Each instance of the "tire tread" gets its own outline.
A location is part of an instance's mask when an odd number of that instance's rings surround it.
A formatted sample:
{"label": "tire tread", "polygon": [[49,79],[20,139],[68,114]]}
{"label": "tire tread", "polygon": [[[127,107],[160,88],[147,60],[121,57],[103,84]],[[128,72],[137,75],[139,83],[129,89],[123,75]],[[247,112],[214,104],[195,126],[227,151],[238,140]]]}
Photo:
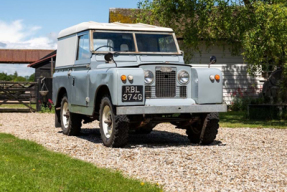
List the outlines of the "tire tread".
{"label": "tire tread", "polygon": [[[210,113],[206,115],[207,121],[205,133],[203,139],[202,144],[207,145],[212,143],[215,139],[218,132],[219,126],[219,114],[217,113]],[[187,128],[186,133],[191,143],[199,143],[200,141],[200,133],[194,134],[193,130],[191,128]],[[195,125],[191,125],[194,126],[196,128],[201,130],[203,128],[198,126],[202,125],[197,123]],[[204,122],[204,119],[203,120]]]}

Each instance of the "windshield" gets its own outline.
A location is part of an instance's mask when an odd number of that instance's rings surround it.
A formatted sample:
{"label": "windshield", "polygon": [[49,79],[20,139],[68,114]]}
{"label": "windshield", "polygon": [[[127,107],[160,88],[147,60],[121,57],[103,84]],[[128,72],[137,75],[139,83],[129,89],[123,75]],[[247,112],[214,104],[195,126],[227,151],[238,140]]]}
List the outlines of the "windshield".
{"label": "windshield", "polygon": [[132,33],[122,33],[102,32],[95,32],[93,35],[94,52],[95,51],[108,51],[127,52],[135,52],[135,49],[133,37]]}
{"label": "windshield", "polygon": [[[101,52],[108,52],[112,51],[119,52],[136,52],[135,42],[133,37],[133,33],[109,32],[93,32],[93,41],[94,51]],[[173,34],[162,34],[140,33],[135,33],[136,40],[138,52],[163,53],[178,53],[177,48],[175,40]]]}
{"label": "windshield", "polygon": [[137,44],[139,52],[177,52],[177,50],[175,42],[173,36],[168,34],[136,34]]}

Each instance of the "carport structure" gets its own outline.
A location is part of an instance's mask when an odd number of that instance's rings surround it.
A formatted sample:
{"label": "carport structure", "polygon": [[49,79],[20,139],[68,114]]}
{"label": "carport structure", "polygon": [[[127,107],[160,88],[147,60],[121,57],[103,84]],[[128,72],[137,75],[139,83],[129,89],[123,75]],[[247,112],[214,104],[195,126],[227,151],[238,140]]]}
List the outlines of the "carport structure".
{"label": "carport structure", "polygon": [[[37,110],[31,107],[31,103],[36,103],[38,96],[38,82],[10,82],[0,81],[0,108],[0,112],[33,112]],[[35,62],[54,51],[55,50],[43,50],[21,49],[0,49],[0,64],[23,64],[27,65],[27,64]],[[28,108],[1,108],[2,104],[22,104]]]}

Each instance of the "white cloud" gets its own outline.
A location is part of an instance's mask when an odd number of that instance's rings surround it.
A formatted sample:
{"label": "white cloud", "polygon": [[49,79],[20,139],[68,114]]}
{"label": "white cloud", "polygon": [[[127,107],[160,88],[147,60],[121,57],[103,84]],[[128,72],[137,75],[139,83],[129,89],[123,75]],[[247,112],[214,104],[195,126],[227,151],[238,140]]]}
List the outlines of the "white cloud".
{"label": "white cloud", "polygon": [[35,72],[35,69],[33,68],[29,68],[28,69],[27,64],[0,64],[0,73],[4,72],[5,73],[10,74],[14,74],[15,71],[17,71],[19,76],[24,76],[22,77],[29,76]]}
{"label": "white cloud", "polygon": [[56,49],[56,36],[53,32],[46,36],[36,36],[37,31],[42,28],[39,26],[28,26],[24,25],[22,20],[17,20],[10,23],[5,22],[0,20],[0,47],[2,48],[13,49]]}

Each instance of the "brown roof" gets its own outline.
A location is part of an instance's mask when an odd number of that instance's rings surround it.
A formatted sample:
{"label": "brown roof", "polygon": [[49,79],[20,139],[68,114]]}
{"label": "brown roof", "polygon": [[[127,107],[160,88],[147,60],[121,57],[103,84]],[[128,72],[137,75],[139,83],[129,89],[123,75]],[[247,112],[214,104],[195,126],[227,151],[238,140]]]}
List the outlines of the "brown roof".
{"label": "brown roof", "polygon": [[26,49],[0,49],[0,63],[31,63],[36,61],[50,53],[54,51],[55,50],[44,50]]}
{"label": "brown roof", "polygon": [[136,19],[137,19],[136,15],[139,11],[139,9],[135,9],[117,8],[110,8],[109,11],[109,23],[117,22],[126,23],[136,23]]}
{"label": "brown roof", "polygon": [[[27,67],[31,67],[36,68],[34,67],[38,68],[36,66],[40,64],[45,62],[46,61],[51,59],[52,58],[56,58],[56,54],[57,52],[56,50],[54,51],[40,59],[28,65]],[[54,61],[55,63],[55,60]]]}

